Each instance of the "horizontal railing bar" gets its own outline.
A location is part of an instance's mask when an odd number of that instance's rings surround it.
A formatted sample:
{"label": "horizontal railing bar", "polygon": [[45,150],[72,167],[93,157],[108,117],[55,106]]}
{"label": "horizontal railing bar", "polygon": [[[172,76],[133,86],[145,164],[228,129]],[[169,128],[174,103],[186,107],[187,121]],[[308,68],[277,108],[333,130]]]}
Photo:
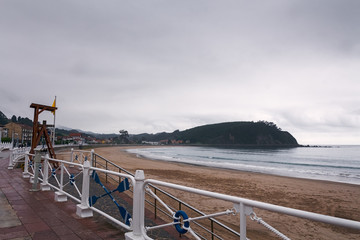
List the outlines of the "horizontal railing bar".
{"label": "horizontal railing bar", "polygon": [[83,150],[73,150],[73,152],[87,153],[91,153],[91,151]]}
{"label": "horizontal railing bar", "polygon": [[295,209],[271,204],[243,198],[236,197],[214,192],[207,191],[179,185],[160,181],[151,179],[148,179],[144,181],[145,186],[149,183],[184,191],[194,193],[200,195],[219,199],[239,204],[242,203],[247,206],[249,206],[280,213],[293,216],[312,220],[316,221],[345,227],[352,228],[360,230],[360,222],[355,221],[351,220],[334,217]]}
{"label": "horizontal railing bar", "polygon": [[[46,159],[50,161],[52,161],[62,163],[69,165],[75,165],[73,166],[83,167],[83,165],[81,164],[76,163],[63,160],[56,159],[48,157],[42,156],[40,157],[45,160]],[[36,156],[33,154],[26,154],[30,156]]]}

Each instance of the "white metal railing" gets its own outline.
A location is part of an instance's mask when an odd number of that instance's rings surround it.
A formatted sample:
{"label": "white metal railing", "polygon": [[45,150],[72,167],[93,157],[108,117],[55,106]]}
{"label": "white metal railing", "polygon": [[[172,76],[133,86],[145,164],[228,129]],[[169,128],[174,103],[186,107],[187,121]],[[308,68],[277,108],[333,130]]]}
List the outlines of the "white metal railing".
{"label": "white metal railing", "polygon": [[13,168],[20,160],[24,160],[25,156],[25,154],[31,149],[28,147],[24,147],[22,148],[14,148],[10,150],[11,152],[9,158],[9,162],[8,169],[13,169]]}
{"label": "white metal railing", "polygon": [[12,149],[12,143],[10,142],[0,142],[0,152],[3,150],[7,150]]}
{"label": "white metal railing", "polygon": [[[203,190],[152,179],[146,179],[143,170],[137,170],[135,176],[90,166],[90,161],[85,161],[78,163],[49,158],[48,156],[42,156],[43,163],[40,169],[36,154],[33,162],[29,162],[29,158],[30,154],[26,154],[24,172],[24,177],[29,176],[35,176],[38,172],[42,187],[41,190],[48,190],[47,186],[57,190],[55,193],[55,201],[66,201],[66,196],[71,198],[78,202],[76,214],[81,217],[87,217],[92,216],[92,211],[97,212],[129,231],[125,235],[126,239],[130,240],[141,239],[151,239],[148,235],[149,231],[173,225],[180,234],[185,234],[189,233],[196,239],[201,239],[200,235],[192,230],[191,225],[199,220],[207,218],[213,218],[224,215],[233,216],[240,220],[238,231],[240,240],[246,240],[246,225],[247,217],[262,224],[282,239],[290,239],[256,216],[253,208],[257,208],[288,215],[334,225],[360,230],[360,222],[289,208],[233,196]],[[185,211],[179,210],[174,210],[170,207],[159,197],[153,192],[149,186],[159,186],[197,195],[217,199],[231,203],[233,208],[200,216],[188,216]],[[94,201],[104,196],[111,196],[113,202],[117,201],[110,195],[115,191],[124,191],[130,188],[132,186],[132,211],[126,210],[118,204],[119,211],[124,213],[122,221],[93,206]],[[151,226],[145,226],[145,193],[147,192],[159,202],[172,217],[172,222]],[[127,182],[124,180],[115,190],[108,190],[97,174],[102,174],[112,175],[130,180]],[[96,184],[100,184],[105,191],[103,195],[96,195],[90,196],[90,184],[91,178]],[[65,187],[75,183],[82,174],[82,184],[76,188],[75,194],[70,193],[65,190]],[[54,177],[54,172],[56,176],[56,183],[50,183],[49,179]],[[52,163],[56,163],[60,166],[54,170]],[[77,170],[78,175],[70,176]],[[71,169],[70,165],[79,167]],[[131,219],[128,214],[132,214]]]}
{"label": "white metal railing", "polygon": [[71,148],[71,153],[70,160],[73,164],[73,162],[77,163],[82,164],[86,161],[90,161],[90,165],[93,166],[94,152],[94,150],[89,151],[83,150],[74,150],[74,148]]}
{"label": "white metal railing", "polygon": [[[102,189],[106,190],[105,196],[110,195],[112,198],[112,202],[116,202],[115,198],[110,194],[119,190],[121,186],[114,190],[107,190],[105,185],[101,183],[100,177],[96,178],[94,177],[101,173],[111,174],[124,179],[129,179],[130,181],[126,180],[127,184],[127,190],[129,187],[134,185],[134,177],[130,175],[114,172],[99,168],[91,167],[90,162],[86,160],[82,164],[61,160],[51,158],[47,155],[38,157],[42,160],[37,160],[36,154],[31,154],[27,153],[25,159],[23,177],[31,177],[30,182],[34,184],[36,173],[38,173],[38,179],[41,183],[39,189],[33,186],[34,191],[40,190],[45,191],[51,188],[55,189],[55,201],[61,202],[66,201],[68,197],[79,203],[77,206],[76,214],[81,217],[88,217],[92,216],[92,211],[94,211],[109,219],[127,230],[131,230],[130,224],[131,222],[131,218],[125,215],[130,215],[127,210],[118,204],[119,211],[124,212],[125,218],[126,221],[123,222],[115,218],[108,213],[91,204],[91,199],[99,196],[90,196],[90,182],[92,178],[96,184],[100,184]],[[29,156],[33,156],[33,161],[30,160]],[[54,168],[55,163],[57,163],[58,167]],[[74,190],[71,192],[66,189],[66,188]],[[78,168],[73,168],[72,166],[76,166]],[[81,185],[77,183],[81,181]]]}
{"label": "white metal railing", "polygon": [[[174,189],[186,192],[222,200],[233,203],[234,204],[234,208],[218,214],[221,215],[225,215],[232,214],[236,215],[239,214],[240,220],[240,239],[243,240],[247,239],[246,236],[246,217],[249,216],[255,220],[259,220],[253,210],[253,208],[257,208],[279,213],[324,223],[360,230],[360,222],[351,220],[334,217],[310,212],[275,205],[243,198],[222,194],[179,185],[156,180],[149,179],[144,181],[144,186],[143,184],[144,191],[148,190],[147,185],[150,184]],[[195,218],[189,218],[182,221],[189,223],[197,219]],[[184,222],[180,228],[185,230],[192,228],[184,226]],[[156,227],[145,227],[146,231]],[[179,223],[174,221],[173,225],[179,225]],[[208,217],[214,216],[209,214]],[[281,232],[278,236],[280,237]],[[192,233],[191,231],[188,232]]]}
{"label": "white metal railing", "polygon": [[0,142],[0,152],[4,150],[7,150],[12,149],[12,143],[10,142]]}

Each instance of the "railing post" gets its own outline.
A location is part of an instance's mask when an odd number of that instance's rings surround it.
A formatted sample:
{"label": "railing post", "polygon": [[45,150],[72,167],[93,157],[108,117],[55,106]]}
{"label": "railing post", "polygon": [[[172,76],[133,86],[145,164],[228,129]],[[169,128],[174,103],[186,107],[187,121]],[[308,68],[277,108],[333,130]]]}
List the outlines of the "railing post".
{"label": "railing post", "polygon": [[240,203],[240,240],[246,240],[246,222],[245,207],[243,203]]}
{"label": "railing post", "polygon": [[14,149],[14,133],[13,131],[12,137],[11,146],[10,150]]}
{"label": "railing post", "polygon": [[76,214],[80,217],[82,218],[91,217],[93,216],[93,211],[90,209],[88,200],[89,198],[90,178],[90,163],[89,161],[85,161],[83,165],[83,178],[82,187],[81,200],[81,204],[78,204],[76,207]]}
{"label": "railing post", "polygon": [[211,219],[210,218],[211,224],[211,239],[214,240],[214,221]]}
{"label": "railing post", "polygon": [[[71,161],[69,162],[73,163],[74,159],[73,157],[74,151],[74,150],[75,149],[71,148]],[[74,165],[72,164],[70,164],[69,167],[74,167]]]}
{"label": "railing post", "polygon": [[[122,182],[121,181],[121,177],[119,175],[118,179],[118,183]],[[118,172],[121,173],[121,169],[119,167]]]}
{"label": "railing post", "polygon": [[145,234],[144,223],[144,213],[145,197],[144,182],[145,178],[143,170],[137,170],[135,174],[135,182],[133,198],[133,213],[131,225],[133,231],[125,233],[125,239],[128,240],[140,240],[145,239],[146,233]]}
{"label": "railing post", "polygon": [[24,170],[22,174],[23,176],[23,178],[29,178],[30,176],[29,172],[28,171],[29,160],[29,156],[28,153],[29,155],[28,151],[25,155],[24,166]]}
{"label": "railing post", "polygon": [[61,162],[60,167],[60,191],[63,191],[63,186],[64,172],[64,164],[65,163]]}
{"label": "railing post", "polygon": [[240,202],[239,204],[234,204],[234,208],[235,208],[237,213],[238,211],[240,215],[240,240],[246,240],[246,216],[249,216],[253,211],[252,207],[249,207],[244,204],[245,203]]}
{"label": "railing post", "polygon": [[38,185],[39,170],[40,168],[41,160],[41,156],[39,151],[36,151],[34,161],[34,178],[32,186],[32,190],[31,188],[30,191],[38,191],[40,190],[37,185]]}
{"label": "railing post", "polygon": [[13,169],[13,163],[14,155],[13,157],[14,153],[15,150],[14,149],[10,149],[10,153],[9,162],[8,169]]}
{"label": "railing post", "polygon": [[[157,200],[158,199],[154,198],[155,202],[154,200],[154,210],[155,220],[157,217]],[[157,188],[154,188],[154,194],[157,195]]]}
{"label": "railing post", "polygon": [[[106,181],[104,182],[108,183],[108,173],[107,172],[105,173]],[[108,161],[105,162],[106,167],[105,167],[107,171],[108,169]]]}
{"label": "railing post", "polygon": [[94,153],[94,149],[92,149],[91,152],[90,162],[90,166],[94,166],[93,165],[95,154]]}
{"label": "railing post", "polygon": [[48,160],[49,156],[50,155],[46,154],[44,159],[43,166],[43,181],[40,186],[42,191],[48,191],[50,190],[50,186],[48,184]]}
{"label": "railing post", "polygon": [[55,201],[58,202],[63,202],[67,201],[67,197],[65,193],[64,195],[63,188],[63,182],[64,168],[64,164],[62,161],[60,165],[61,170],[60,179],[60,191],[55,192]]}

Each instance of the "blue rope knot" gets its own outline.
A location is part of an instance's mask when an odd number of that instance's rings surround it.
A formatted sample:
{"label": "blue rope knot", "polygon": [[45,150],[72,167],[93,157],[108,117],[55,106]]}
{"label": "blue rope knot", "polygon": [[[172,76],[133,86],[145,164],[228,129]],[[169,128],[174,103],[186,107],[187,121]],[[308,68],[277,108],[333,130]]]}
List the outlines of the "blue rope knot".
{"label": "blue rope knot", "polygon": [[184,211],[180,210],[174,214],[174,223],[178,223],[174,225],[176,229],[180,234],[184,234],[188,232],[190,225],[189,221],[184,222],[182,227],[180,223],[180,221],[182,216],[183,220],[187,220],[188,218],[187,214]]}
{"label": "blue rope knot", "polygon": [[54,167],[51,171],[51,176],[54,177],[56,176],[56,169]]}
{"label": "blue rope knot", "polygon": [[74,176],[75,175],[71,174],[69,180],[70,180],[70,184],[73,185],[74,185],[75,179],[74,180]]}

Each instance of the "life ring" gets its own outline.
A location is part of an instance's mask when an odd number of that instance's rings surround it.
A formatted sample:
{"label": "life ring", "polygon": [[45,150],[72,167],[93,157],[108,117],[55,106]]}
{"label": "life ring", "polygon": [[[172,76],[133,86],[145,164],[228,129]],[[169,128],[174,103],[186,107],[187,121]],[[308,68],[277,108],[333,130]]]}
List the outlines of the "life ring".
{"label": "life ring", "polygon": [[181,227],[180,221],[180,217],[184,218],[183,219],[183,220],[187,220],[188,218],[187,214],[184,211],[180,210],[174,214],[174,223],[178,223],[174,225],[176,229],[180,234],[184,234],[187,233],[188,229],[189,229],[190,225],[189,221],[185,221]]}

